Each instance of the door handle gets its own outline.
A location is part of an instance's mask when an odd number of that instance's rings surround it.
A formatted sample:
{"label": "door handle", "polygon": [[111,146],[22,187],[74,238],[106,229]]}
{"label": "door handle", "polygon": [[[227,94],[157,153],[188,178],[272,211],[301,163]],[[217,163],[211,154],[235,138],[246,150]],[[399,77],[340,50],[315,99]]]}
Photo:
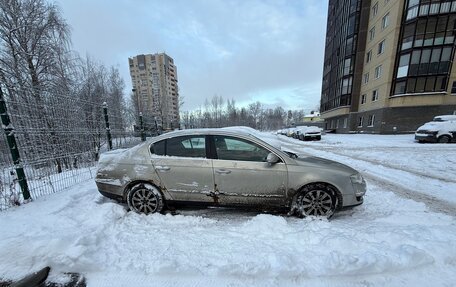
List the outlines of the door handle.
{"label": "door handle", "polygon": [[230,170],[222,169],[217,169],[215,172],[219,174],[230,174],[231,172]]}
{"label": "door handle", "polygon": [[160,171],[169,171],[170,169],[170,167],[166,166],[156,166],[156,169]]}

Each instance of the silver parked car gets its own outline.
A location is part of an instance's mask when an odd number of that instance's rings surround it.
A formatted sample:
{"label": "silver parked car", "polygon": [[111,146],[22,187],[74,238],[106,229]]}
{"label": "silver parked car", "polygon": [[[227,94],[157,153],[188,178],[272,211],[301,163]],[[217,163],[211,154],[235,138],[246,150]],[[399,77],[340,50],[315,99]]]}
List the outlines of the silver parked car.
{"label": "silver parked car", "polygon": [[167,207],[182,204],[198,203],[210,206],[248,206],[266,208],[286,208],[290,213],[300,217],[309,216],[324,216],[329,218],[335,211],[344,207],[355,206],[363,203],[363,196],[366,191],[366,184],[359,172],[343,164],[316,157],[297,157],[294,153],[285,152],[263,141],[247,130],[201,129],[170,132],[127,150],[114,151],[103,154],[99,162],[99,167],[96,177],[96,182],[99,192],[105,196],[127,203],[129,208],[134,211],[147,214],[161,212]]}

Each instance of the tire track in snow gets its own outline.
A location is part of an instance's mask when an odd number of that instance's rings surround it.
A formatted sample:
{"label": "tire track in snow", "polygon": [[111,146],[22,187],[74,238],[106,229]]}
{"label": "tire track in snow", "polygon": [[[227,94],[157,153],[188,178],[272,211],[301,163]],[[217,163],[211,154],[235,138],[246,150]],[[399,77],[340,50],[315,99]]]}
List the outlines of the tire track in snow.
{"label": "tire track in snow", "polygon": [[405,198],[424,203],[430,210],[436,212],[441,213],[452,216],[456,216],[456,206],[444,201],[438,199],[429,195],[423,194],[410,189],[404,188],[391,182],[387,181],[383,178],[378,177],[371,174],[366,174],[365,178],[370,182],[376,185],[381,186],[393,192],[399,196]]}
{"label": "tire track in snow", "polygon": [[[313,154],[306,152],[301,151],[303,148],[307,148],[312,149],[319,152],[323,151],[338,155],[352,158],[360,161],[367,162],[371,163],[375,165],[381,165],[388,168],[399,170],[419,176],[450,183],[456,183],[456,179],[451,179],[451,178],[434,175],[429,174],[415,170],[410,170],[403,167],[388,163],[382,162],[378,160],[366,158],[358,156],[351,154],[350,155],[340,152],[336,151],[333,147],[320,146],[317,148],[309,145],[305,145],[305,146],[294,143],[295,139],[287,139],[287,143],[283,146],[289,147],[295,150],[298,148],[301,152],[311,156],[313,156]],[[391,147],[394,149],[402,149],[406,150],[408,148],[398,147]],[[358,149],[354,148],[349,148],[344,148],[344,149],[353,151]],[[282,138],[279,139],[284,142]]]}
{"label": "tire track in snow", "polygon": [[[371,181],[375,184],[384,187],[398,195],[405,198],[424,203],[430,210],[452,216],[456,216],[456,203],[448,202],[431,195],[425,193],[417,189],[412,189],[402,184],[398,184],[398,181],[411,185],[426,186],[426,183],[431,186],[427,189],[440,189],[439,182],[444,182],[448,184],[448,181],[444,181],[439,179],[435,179],[428,176],[423,176],[409,171],[398,169],[394,167],[386,166],[382,163],[378,162],[373,162],[363,159],[359,159],[351,156],[333,152],[328,150],[323,151],[313,147],[299,145],[291,143],[285,143],[282,141],[284,147],[288,148],[292,151],[310,156],[319,156],[338,161],[349,165],[361,171],[368,181]],[[317,155],[303,150],[304,149],[311,149],[316,151]],[[334,155],[328,158],[325,154]],[[381,171],[382,176],[378,176],[380,169]],[[450,190],[456,190],[456,185]],[[410,181],[403,180],[411,177]]]}
{"label": "tire track in snow", "polygon": [[[403,168],[403,167],[387,163],[382,162],[378,160],[365,158],[361,157],[351,154],[349,155],[335,151],[333,148],[322,147],[325,151],[339,155],[344,156],[348,156],[351,158],[356,159],[362,161],[369,162],[376,165],[380,165],[393,169],[395,169],[410,173],[415,174],[419,176],[426,177],[436,180],[438,180],[451,183],[456,183],[456,180],[439,176],[429,174],[415,170],[411,170]],[[316,148],[310,147],[312,149],[317,150]]]}

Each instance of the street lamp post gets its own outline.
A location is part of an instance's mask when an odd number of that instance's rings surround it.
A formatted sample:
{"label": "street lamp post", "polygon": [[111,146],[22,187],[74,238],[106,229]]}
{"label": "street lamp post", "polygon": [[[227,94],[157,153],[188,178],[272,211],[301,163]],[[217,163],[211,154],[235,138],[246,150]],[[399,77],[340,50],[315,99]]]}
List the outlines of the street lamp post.
{"label": "street lamp post", "polygon": [[140,99],[139,94],[135,88],[133,88],[132,91],[136,97],[137,98],[138,106],[138,112],[140,113],[142,112]]}

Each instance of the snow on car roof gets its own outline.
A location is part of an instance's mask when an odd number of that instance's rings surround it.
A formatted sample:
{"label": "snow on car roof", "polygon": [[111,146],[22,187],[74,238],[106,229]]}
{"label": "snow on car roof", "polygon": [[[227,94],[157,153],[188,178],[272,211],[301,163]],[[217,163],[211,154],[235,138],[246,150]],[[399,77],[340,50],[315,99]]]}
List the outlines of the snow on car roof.
{"label": "snow on car roof", "polygon": [[159,140],[177,136],[196,135],[216,134],[237,135],[252,136],[258,138],[257,134],[260,132],[250,127],[238,126],[232,126],[234,127],[216,128],[207,128],[189,129],[172,131],[158,136],[153,138],[153,141],[157,141]]}
{"label": "snow on car roof", "polygon": [[434,121],[451,121],[456,120],[456,115],[441,115],[439,116],[435,116],[433,120]]}

